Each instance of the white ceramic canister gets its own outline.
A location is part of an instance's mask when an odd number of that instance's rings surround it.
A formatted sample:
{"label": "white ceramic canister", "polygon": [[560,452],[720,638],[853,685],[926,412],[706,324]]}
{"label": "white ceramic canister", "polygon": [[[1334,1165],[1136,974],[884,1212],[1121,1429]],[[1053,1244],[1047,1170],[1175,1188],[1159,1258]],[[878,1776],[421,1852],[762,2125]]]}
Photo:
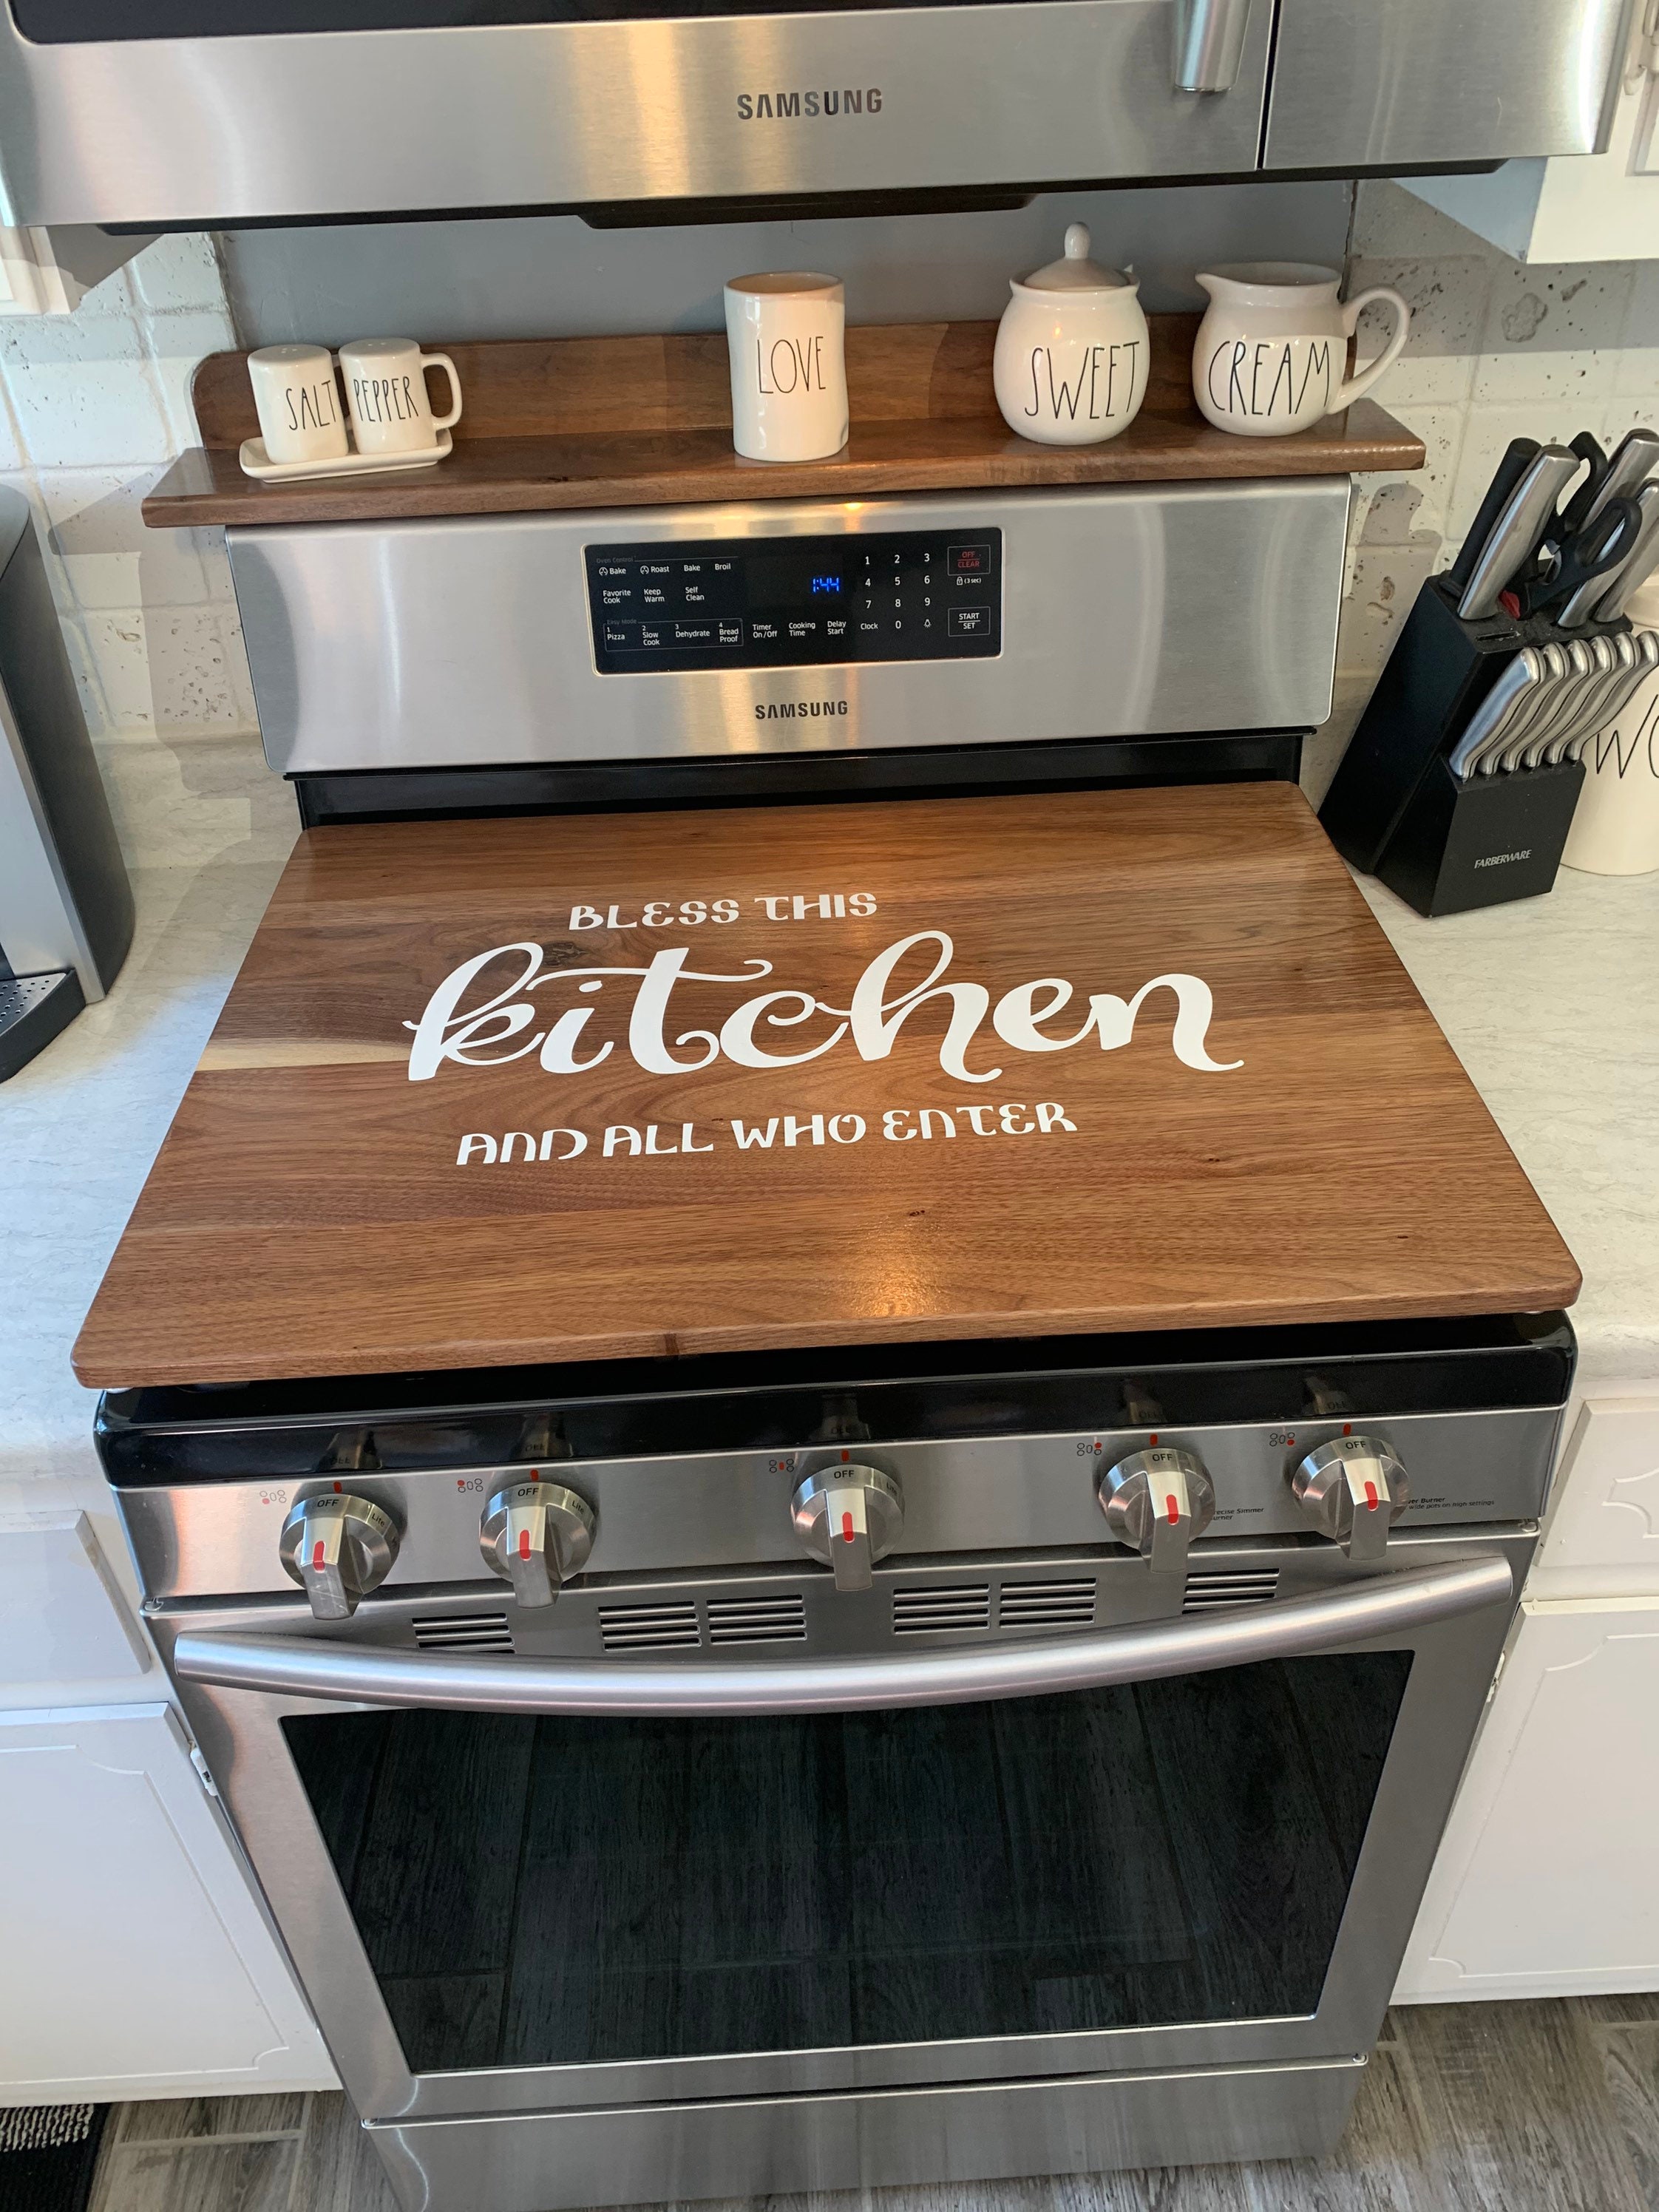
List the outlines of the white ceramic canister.
{"label": "white ceramic canister", "polygon": [[[1194,349],[1193,386],[1196,405],[1212,426],[1237,435],[1274,436],[1291,434],[1346,408],[1370,390],[1398,358],[1406,343],[1411,313],[1402,296],[1388,287],[1371,288],[1343,303],[1338,271],[1315,264],[1267,263],[1230,264],[1198,275],[1195,280],[1211,296]],[[1381,356],[1352,379],[1345,379],[1347,343],[1366,304],[1381,299],[1395,311],[1396,329]]]}
{"label": "white ceramic canister", "polygon": [[[1626,875],[1659,871],[1659,673],[1658,670],[1644,680],[1615,720],[1590,740],[1580,754],[1587,772],[1562,857],[1564,866],[1598,874]],[[1626,609],[1634,630],[1659,629],[1659,577],[1634,591]]]}
{"label": "white ceramic canister", "polygon": [[1091,445],[1116,437],[1134,420],[1145,398],[1150,368],[1149,327],[1138,296],[1138,285],[1129,276],[1098,266],[1089,258],[1090,234],[1085,224],[1073,223],[1065,233],[1064,256],[1023,279],[1010,280],[1011,300],[1002,316],[994,349],[994,382],[999,408],[1012,429],[1035,441],[1063,446]]}
{"label": "white ceramic canister", "polygon": [[778,272],[732,279],[724,288],[736,451],[745,459],[776,462],[799,462],[830,458],[847,444],[849,424],[844,356],[844,287],[837,278],[810,272]]}
{"label": "white ceramic canister", "polygon": [[247,355],[247,367],[266,454],[271,463],[286,465],[345,458],[349,449],[345,419],[340,406],[332,355],[321,345],[288,343],[259,349]]}

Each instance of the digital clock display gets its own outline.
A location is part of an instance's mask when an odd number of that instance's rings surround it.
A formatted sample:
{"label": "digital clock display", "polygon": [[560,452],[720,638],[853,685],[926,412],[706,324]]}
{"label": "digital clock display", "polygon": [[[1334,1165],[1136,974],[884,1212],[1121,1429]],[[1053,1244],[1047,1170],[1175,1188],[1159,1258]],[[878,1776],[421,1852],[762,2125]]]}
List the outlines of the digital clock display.
{"label": "digital clock display", "polygon": [[[730,669],[790,668],[994,657],[1001,649],[1001,537],[994,528],[983,526],[970,535],[945,530],[767,535],[749,538],[595,544],[584,549],[597,667],[603,675]],[[798,702],[760,699],[766,717]]]}
{"label": "digital clock display", "polygon": [[744,563],[748,607],[757,612],[774,611],[782,614],[806,608],[813,600],[842,595],[843,586],[841,567],[825,560],[823,547],[799,550],[787,547],[750,553]]}

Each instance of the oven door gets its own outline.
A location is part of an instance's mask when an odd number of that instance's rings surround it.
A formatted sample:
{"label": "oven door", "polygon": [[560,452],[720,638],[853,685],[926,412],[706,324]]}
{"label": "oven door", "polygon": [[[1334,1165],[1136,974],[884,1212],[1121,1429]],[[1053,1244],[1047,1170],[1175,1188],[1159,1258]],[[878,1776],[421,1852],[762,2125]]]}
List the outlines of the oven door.
{"label": "oven door", "polygon": [[[368,1602],[375,1641],[310,1633],[290,1604],[165,1608],[152,1616],[203,1748],[356,2106],[370,2120],[576,2111],[1187,2067],[1352,2058],[1373,2043],[1531,1551],[1531,1534],[1397,1538],[1385,1572],[1362,1573],[1323,1543],[1205,1544],[1182,1615],[1078,1634],[1065,1630],[1066,1575],[1103,1572],[1101,1555],[1036,1559],[1017,1641],[951,1642],[950,1606],[987,1563],[949,1561],[924,1649],[826,1658],[686,1656],[569,1661],[491,1655],[503,1596],[427,1592]],[[607,1603],[654,1602],[668,1621],[684,1593],[645,1584],[605,1589]],[[740,1601],[787,1616],[793,1570]]]}
{"label": "oven door", "polygon": [[1247,172],[1258,162],[1273,0],[1005,0],[1005,4],[802,5],[796,0],[13,0],[0,15],[0,128],[10,222],[191,224],[337,215],[913,190]]}

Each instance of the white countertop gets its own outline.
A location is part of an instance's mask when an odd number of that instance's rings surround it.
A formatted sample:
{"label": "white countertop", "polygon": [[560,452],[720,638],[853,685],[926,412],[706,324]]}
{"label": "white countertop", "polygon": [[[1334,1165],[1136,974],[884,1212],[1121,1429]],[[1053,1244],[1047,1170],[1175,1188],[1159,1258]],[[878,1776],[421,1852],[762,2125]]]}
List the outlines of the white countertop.
{"label": "white countertop", "polygon": [[[161,864],[137,871],[138,934],[117,987],[0,1091],[0,1152],[7,1188],[0,1226],[0,1504],[13,1484],[54,1479],[84,1503],[98,1477],[89,1443],[94,1398],[70,1374],[69,1349],[278,875],[295,830],[291,801],[248,745],[125,748],[117,779],[125,836],[149,842]],[[1579,1261],[1586,1285],[1573,1316],[1582,1347],[1581,1379],[1592,1383],[1659,1380],[1659,877],[1601,879],[1565,870],[1550,897],[1427,923],[1376,884],[1364,885],[1380,919]]]}

